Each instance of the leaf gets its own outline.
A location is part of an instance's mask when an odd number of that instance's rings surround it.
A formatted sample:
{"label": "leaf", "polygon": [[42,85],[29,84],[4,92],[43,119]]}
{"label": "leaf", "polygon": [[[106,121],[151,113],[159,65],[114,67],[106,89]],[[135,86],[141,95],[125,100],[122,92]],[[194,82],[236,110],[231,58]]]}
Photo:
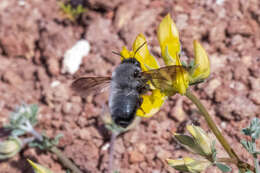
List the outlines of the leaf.
{"label": "leaf", "polygon": [[242,133],[248,136],[250,136],[254,139],[258,139],[260,135],[260,122],[259,118],[256,118],[256,117],[252,119],[250,123],[249,127],[242,129]]}
{"label": "leaf", "polygon": [[18,136],[16,137],[21,136],[25,134],[25,131],[20,129],[14,129],[13,131],[12,129],[11,136]]}
{"label": "leaf", "polygon": [[216,161],[216,157],[217,153],[215,146],[216,142],[217,141],[213,140],[211,146],[212,157],[213,161]]}
{"label": "leaf", "polygon": [[32,125],[35,125],[37,122],[38,109],[38,105],[34,104],[32,105],[30,105],[30,114],[31,114],[29,119]]}
{"label": "leaf", "polygon": [[249,141],[243,140],[240,141],[241,143],[248,152],[252,154],[256,151],[254,151],[253,143]]}
{"label": "leaf", "polygon": [[230,172],[232,170],[231,167],[228,166],[224,164],[220,163],[216,163],[215,165],[223,172]]}
{"label": "leaf", "polygon": [[250,128],[243,128],[242,131],[243,134],[249,136],[251,136],[251,132]]}

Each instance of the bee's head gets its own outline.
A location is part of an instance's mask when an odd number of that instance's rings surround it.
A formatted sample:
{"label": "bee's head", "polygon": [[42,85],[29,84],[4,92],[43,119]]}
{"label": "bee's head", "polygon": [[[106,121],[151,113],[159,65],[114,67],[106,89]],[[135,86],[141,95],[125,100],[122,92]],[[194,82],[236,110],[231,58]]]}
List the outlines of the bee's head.
{"label": "bee's head", "polygon": [[121,64],[126,63],[134,64],[135,65],[140,68],[141,68],[140,62],[138,61],[134,58],[126,58],[128,59],[124,59],[121,63]]}

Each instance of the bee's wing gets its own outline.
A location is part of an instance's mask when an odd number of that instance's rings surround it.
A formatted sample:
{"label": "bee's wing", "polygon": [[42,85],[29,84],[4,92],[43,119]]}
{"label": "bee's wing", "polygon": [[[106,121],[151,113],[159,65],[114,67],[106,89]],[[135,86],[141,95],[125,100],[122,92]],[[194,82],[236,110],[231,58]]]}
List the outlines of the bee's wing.
{"label": "bee's wing", "polygon": [[163,91],[170,91],[172,90],[172,86],[176,78],[177,74],[183,73],[188,70],[186,68],[182,66],[173,65],[171,66],[167,66],[156,69],[151,70],[142,72],[142,77],[147,81],[151,81],[151,82],[154,87]]}
{"label": "bee's wing", "polygon": [[82,96],[86,96],[92,94],[96,94],[104,91],[109,86],[111,79],[111,77],[83,77],[76,79],[71,85],[71,87],[74,91]]}

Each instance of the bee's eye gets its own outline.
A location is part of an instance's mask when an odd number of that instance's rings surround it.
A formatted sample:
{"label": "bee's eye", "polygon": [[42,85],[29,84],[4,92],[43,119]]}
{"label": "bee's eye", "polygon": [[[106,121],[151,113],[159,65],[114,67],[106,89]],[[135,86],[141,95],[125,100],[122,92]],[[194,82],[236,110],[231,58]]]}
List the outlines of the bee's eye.
{"label": "bee's eye", "polygon": [[133,76],[134,74],[134,78],[136,78],[140,76],[139,71],[137,70],[135,70]]}

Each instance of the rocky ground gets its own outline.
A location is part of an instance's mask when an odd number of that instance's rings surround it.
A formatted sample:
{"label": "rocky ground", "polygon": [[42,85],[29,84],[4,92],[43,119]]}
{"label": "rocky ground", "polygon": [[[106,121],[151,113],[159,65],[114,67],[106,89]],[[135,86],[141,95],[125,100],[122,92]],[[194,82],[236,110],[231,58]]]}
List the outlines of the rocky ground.
{"label": "rocky ground", "polygon": [[[161,62],[159,45],[156,37],[156,28],[163,17],[169,12],[179,28],[183,51],[183,58],[191,59],[193,55],[192,41],[196,39],[200,41],[208,53],[211,63],[211,76],[206,82],[192,88],[206,106],[212,115],[231,145],[242,159],[252,164],[252,159],[238,142],[245,137],[239,132],[247,125],[252,117],[260,116],[260,0],[235,0],[231,1],[223,0],[203,0],[199,1],[191,0],[184,1],[156,0],[131,1],[115,0],[110,1],[102,0],[89,0],[86,6],[87,11],[74,22],[69,20],[62,12],[56,0],[0,0],[0,117],[1,125],[7,122],[9,114],[21,103],[38,104],[40,108],[40,115],[37,130],[44,131],[51,137],[61,133],[65,135],[60,142],[59,147],[83,172],[105,172],[108,165],[108,156],[107,145],[111,135],[105,130],[99,117],[102,111],[102,107],[107,97],[107,93],[84,99],[72,93],[69,86],[74,78],[81,75],[109,75],[120,62],[120,57],[113,55],[112,51],[119,52],[124,44],[130,49],[137,34],[142,33],[147,37],[149,47],[154,56]],[[115,166],[122,172],[145,172],[149,173],[166,172],[177,172],[166,164],[165,159],[170,157],[175,158],[191,155],[172,139],[172,131],[184,132],[186,124],[192,124],[200,125],[203,129],[208,130],[207,126],[193,104],[183,96],[176,95],[168,99],[159,113],[151,118],[143,120],[138,127],[117,138],[115,153]],[[27,148],[13,158],[0,163],[0,173],[29,173],[33,171],[25,160],[29,158],[50,168],[55,172],[65,172],[54,155]],[[86,39],[91,45],[90,53],[84,59],[79,71],[74,75],[62,73],[62,60],[65,52],[73,46],[79,39]],[[221,172],[214,168],[209,168],[207,172]],[[220,149],[220,155],[224,155],[224,151]]]}

